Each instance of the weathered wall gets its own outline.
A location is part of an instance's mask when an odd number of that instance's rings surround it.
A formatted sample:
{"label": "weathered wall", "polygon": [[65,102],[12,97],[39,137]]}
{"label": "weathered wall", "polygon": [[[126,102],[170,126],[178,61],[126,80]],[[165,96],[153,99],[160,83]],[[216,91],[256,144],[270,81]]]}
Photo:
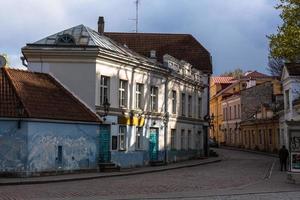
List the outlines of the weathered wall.
{"label": "weathered wall", "polygon": [[27,132],[28,126],[27,122],[21,122],[21,126],[22,127],[18,128],[18,121],[14,121],[0,120],[0,173],[4,173],[9,172],[13,173],[16,172],[20,172],[26,170],[27,152]]}
{"label": "weathered wall", "polygon": [[266,83],[249,88],[245,90],[241,91],[241,103],[242,101],[241,108],[241,121],[248,120],[257,112],[258,112],[262,104],[266,103],[270,105],[272,103],[273,89],[272,83],[268,82],[266,82]]}
{"label": "weathered wall", "polygon": [[[28,168],[29,172],[49,171],[58,170],[76,170],[81,169],[96,168],[97,164],[99,145],[99,128],[97,125],[75,124],[54,123],[38,122],[30,122],[28,126]],[[57,161],[58,151],[58,146],[62,146],[62,162],[60,165]]]}

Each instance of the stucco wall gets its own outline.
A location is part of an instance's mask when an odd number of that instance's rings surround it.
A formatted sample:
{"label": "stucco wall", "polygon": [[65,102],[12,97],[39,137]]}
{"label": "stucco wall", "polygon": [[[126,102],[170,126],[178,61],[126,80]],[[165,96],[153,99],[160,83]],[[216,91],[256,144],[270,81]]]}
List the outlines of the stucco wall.
{"label": "stucco wall", "polygon": [[[96,125],[74,124],[55,123],[37,122],[30,122],[28,126],[28,171],[31,172],[47,171],[60,170],[74,170],[92,168],[97,168],[97,163],[99,147],[99,127]],[[57,161],[58,151],[58,146],[62,146],[62,162],[60,165]]]}
{"label": "stucco wall", "polygon": [[9,120],[11,121],[4,120],[0,120],[0,173],[10,172],[14,173],[15,172],[20,172],[26,170],[27,154],[27,132],[28,126],[27,122],[21,122],[20,128],[18,128],[18,121]]}

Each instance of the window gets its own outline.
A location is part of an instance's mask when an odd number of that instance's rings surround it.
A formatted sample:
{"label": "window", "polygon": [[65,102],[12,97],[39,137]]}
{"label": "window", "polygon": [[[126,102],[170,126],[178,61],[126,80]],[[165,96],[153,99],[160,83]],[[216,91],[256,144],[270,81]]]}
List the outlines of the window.
{"label": "window", "polygon": [[57,162],[58,164],[62,164],[62,160],[63,156],[62,146],[60,144],[57,148]]}
{"label": "window", "polygon": [[150,102],[151,110],[152,111],[158,111],[158,88],[153,86],[151,86]]}
{"label": "window", "polygon": [[255,144],[255,137],[254,130],[252,130],[252,143]]}
{"label": "window", "polygon": [[224,117],[226,116],[225,112],[225,108],[223,108],[223,120],[225,121],[226,118]]}
{"label": "window", "polygon": [[181,131],[181,150],[184,150],[185,148],[185,131],[183,128]]}
{"label": "window", "polygon": [[192,149],[192,134],[191,130],[188,130],[188,149]]}
{"label": "window", "polygon": [[142,138],[143,134],[143,128],[141,127],[137,127],[136,130],[136,149],[140,150],[144,148],[143,147],[142,145],[143,139],[142,141],[143,137]]}
{"label": "window", "polygon": [[171,150],[175,150],[176,148],[176,129],[171,129]]}
{"label": "window", "polygon": [[240,118],[240,104],[238,104],[238,118]]}
{"label": "window", "polygon": [[262,137],[261,130],[258,130],[259,136],[259,143],[262,144]]}
{"label": "window", "polygon": [[181,98],[181,110],[182,116],[185,116],[185,93],[182,93]]}
{"label": "window", "polygon": [[119,129],[119,150],[126,150],[126,126],[120,126]]}
{"label": "window", "polygon": [[234,105],[234,119],[238,118],[237,117],[237,114],[236,105]]}
{"label": "window", "polygon": [[269,144],[272,144],[272,129],[269,129]]}
{"label": "window", "polygon": [[289,90],[290,89],[286,90],[285,91],[285,98],[286,106],[286,110],[289,110],[290,108],[290,103],[289,92],[290,94]]}
{"label": "window", "polygon": [[173,90],[172,93],[172,113],[175,114],[176,114],[176,110],[177,100],[176,91]]}
{"label": "window", "polygon": [[230,105],[229,110],[229,120],[233,119],[231,118],[232,116],[231,117],[232,112],[231,114],[232,110]]}
{"label": "window", "polygon": [[112,150],[117,150],[118,148],[118,136],[112,136]]}
{"label": "window", "polygon": [[69,34],[62,34],[64,35],[60,35],[57,40],[56,42],[57,44],[68,45],[75,45],[75,41],[73,37]]}
{"label": "window", "polygon": [[127,100],[128,86],[128,82],[124,80],[120,80],[119,85],[119,106],[122,107],[127,107]]}
{"label": "window", "polygon": [[198,99],[198,118],[201,118],[202,114],[202,99],[200,96]]}
{"label": "window", "polygon": [[106,76],[101,76],[100,79],[100,105],[103,105],[105,101],[105,100],[109,101],[109,86],[110,78]]}
{"label": "window", "polygon": [[190,94],[188,97],[188,116],[191,117],[192,115],[192,97]]}
{"label": "window", "polygon": [[143,98],[142,94],[143,96],[144,85],[142,84],[137,83],[136,85],[136,89],[135,108],[138,109],[143,109],[143,105],[142,98],[143,100],[142,96]]}

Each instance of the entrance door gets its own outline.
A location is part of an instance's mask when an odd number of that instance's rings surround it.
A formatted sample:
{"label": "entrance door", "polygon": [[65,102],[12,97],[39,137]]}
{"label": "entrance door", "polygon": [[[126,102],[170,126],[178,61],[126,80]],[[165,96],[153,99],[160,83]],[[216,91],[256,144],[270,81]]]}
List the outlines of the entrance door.
{"label": "entrance door", "polygon": [[158,159],[158,129],[154,128],[151,128],[150,131],[149,146],[149,150],[150,160],[153,161],[157,161]]}
{"label": "entrance door", "polygon": [[108,125],[101,125],[100,128],[100,143],[99,162],[101,163],[105,163],[110,162],[111,157],[110,150],[110,126]]}

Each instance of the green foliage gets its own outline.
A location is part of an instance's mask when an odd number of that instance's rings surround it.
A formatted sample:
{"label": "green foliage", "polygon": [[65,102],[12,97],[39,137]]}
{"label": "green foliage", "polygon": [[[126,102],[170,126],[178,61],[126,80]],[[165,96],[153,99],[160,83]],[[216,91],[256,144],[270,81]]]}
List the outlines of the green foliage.
{"label": "green foliage", "polygon": [[238,68],[232,71],[229,71],[222,74],[222,76],[231,76],[235,78],[241,78],[239,77],[243,76],[244,73],[242,69]]}
{"label": "green foliage", "polygon": [[291,62],[298,61],[300,57],[300,0],[280,0],[280,4],[275,7],[283,12],[279,15],[283,21],[283,23],[278,29],[278,33],[267,36],[270,40],[270,53],[273,58],[284,59]]}

